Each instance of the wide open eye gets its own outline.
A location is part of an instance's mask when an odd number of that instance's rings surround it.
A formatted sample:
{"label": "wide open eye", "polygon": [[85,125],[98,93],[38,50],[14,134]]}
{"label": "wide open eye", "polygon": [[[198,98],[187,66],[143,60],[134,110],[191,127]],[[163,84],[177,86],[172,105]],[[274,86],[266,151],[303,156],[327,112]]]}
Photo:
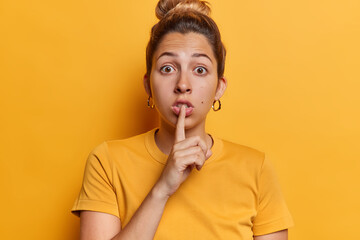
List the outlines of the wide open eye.
{"label": "wide open eye", "polygon": [[161,72],[166,73],[171,73],[176,70],[171,66],[170,65],[166,65],[160,68],[160,70]]}
{"label": "wide open eye", "polygon": [[202,67],[196,67],[194,71],[195,71],[195,73],[199,75],[203,75],[207,73],[207,72],[206,68]]}

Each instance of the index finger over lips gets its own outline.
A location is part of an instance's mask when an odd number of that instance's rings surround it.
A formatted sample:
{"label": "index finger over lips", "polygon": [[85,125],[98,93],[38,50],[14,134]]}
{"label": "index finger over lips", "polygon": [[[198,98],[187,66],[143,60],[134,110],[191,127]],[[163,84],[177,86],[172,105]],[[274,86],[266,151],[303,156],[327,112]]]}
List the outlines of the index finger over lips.
{"label": "index finger over lips", "polygon": [[182,105],[179,113],[176,127],[175,138],[176,143],[180,142],[184,140],[185,140],[185,116],[186,114],[185,107],[186,106]]}

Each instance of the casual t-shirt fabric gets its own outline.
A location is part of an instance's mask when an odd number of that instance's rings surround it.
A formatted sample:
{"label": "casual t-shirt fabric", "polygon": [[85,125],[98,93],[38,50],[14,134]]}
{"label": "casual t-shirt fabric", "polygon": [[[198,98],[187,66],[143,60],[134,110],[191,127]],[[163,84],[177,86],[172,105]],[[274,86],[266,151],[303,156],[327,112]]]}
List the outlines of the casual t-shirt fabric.
{"label": "casual t-shirt fabric", "polygon": [[[262,235],[289,228],[294,225],[280,190],[273,168],[262,152],[245,146],[226,141],[213,137],[212,155],[205,163],[200,172],[194,168],[188,177],[174,194],[168,200],[155,236],[155,240],[211,239],[242,240],[253,239],[254,235]],[[120,218],[122,227],[126,225],[156,182],[161,174],[168,157],[158,149],[154,137],[156,128],[146,133],[122,140],[107,141],[95,148],[89,156],[86,164],[82,188],[71,212],[76,214],[82,210],[98,211],[114,215]]]}

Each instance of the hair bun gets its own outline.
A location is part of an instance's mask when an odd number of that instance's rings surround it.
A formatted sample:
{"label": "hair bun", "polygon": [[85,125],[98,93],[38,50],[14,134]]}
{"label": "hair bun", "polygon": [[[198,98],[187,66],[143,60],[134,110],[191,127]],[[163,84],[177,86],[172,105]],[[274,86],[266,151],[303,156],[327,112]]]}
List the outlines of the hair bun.
{"label": "hair bun", "polygon": [[160,20],[171,11],[182,11],[187,12],[185,11],[191,10],[199,12],[205,15],[209,16],[211,11],[210,7],[208,5],[209,3],[205,1],[199,0],[159,0],[155,11],[156,15],[156,17]]}

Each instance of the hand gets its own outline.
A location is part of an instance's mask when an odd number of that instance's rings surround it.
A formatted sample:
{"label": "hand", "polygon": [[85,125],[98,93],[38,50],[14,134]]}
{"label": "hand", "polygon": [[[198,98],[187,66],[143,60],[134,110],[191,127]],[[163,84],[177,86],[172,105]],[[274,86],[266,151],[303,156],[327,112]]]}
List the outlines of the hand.
{"label": "hand", "polygon": [[158,182],[162,187],[161,188],[163,192],[166,196],[171,196],[187,178],[194,167],[196,167],[198,171],[201,169],[205,162],[211,155],[211,150],[207,146],[205,142],[198,136],[191,137],[189,138],[185,138],[185,106],[183,105],[180,110],[176,127],[175,138],[175,144],[174,144],[167,160],[167,162],[160,178]]}

